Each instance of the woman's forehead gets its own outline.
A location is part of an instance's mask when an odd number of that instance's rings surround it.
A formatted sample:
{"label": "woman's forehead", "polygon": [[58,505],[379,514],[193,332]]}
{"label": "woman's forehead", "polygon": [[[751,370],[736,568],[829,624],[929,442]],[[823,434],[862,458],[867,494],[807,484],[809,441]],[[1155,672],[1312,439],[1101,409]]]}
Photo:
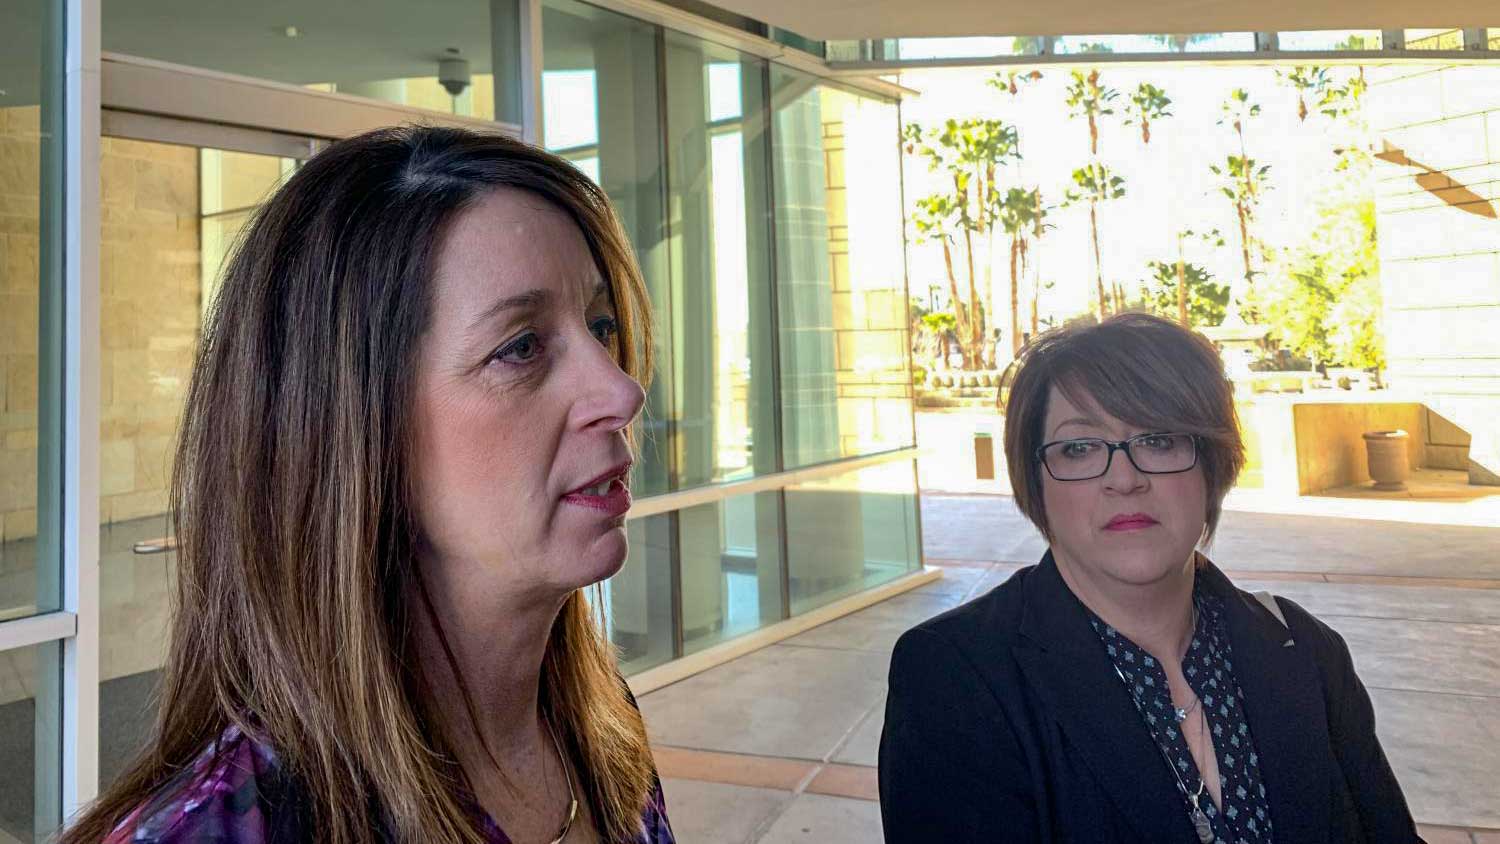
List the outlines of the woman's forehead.
{"label": "woman's forehead", "polygon": [[1082,432],[1088,429],[1104,432],[1137,432],[1157,426],[1153,421],[1127,421],[1108,412],[1087,388],[1081,385],[1071,384],[1064,386],[1055,383],[1049,388],[1047,408],[1044,418],[1044,435],[1050,437],[1060,429],[1076,430]]}
{"label": "woman's forehead", "polygon": [[495,190],[459,214],[439,250],[437,273],[440,290],[477,303],[499,296],[517,295],[536,290],[547,291],[549,300],[592,302],[604,283],[581,231],[568,214],[550,202],[527,192],[511,189]]}

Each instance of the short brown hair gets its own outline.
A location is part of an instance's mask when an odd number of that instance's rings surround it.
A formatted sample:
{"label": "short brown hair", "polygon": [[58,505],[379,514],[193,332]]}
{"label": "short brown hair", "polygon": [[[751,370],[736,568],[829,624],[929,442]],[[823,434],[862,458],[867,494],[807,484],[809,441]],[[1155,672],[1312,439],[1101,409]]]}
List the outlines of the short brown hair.
{"label": "short brown hair", "polygon": [[1221,513],[1223,498],[1235,482],[1246,459],[1231,383],[1215,348],[1207,338],[1166,319],[1143,313],[1125,313],[1094,323],[1068,326],[1043,333],[1024,349],[1006,407],[1005,448],[1009,474],[1017,506],[1049,540],[1052,536],[1041,493],[1041,466],[1035,452],[1044,442],[1044,424],[1051,387],[1055,386],[1076,404],[1090,397],[1102,410],[1126,423],[1157,431],[1178,431],[1197,435],[1207,490],[1207,537],[1212,538]]}

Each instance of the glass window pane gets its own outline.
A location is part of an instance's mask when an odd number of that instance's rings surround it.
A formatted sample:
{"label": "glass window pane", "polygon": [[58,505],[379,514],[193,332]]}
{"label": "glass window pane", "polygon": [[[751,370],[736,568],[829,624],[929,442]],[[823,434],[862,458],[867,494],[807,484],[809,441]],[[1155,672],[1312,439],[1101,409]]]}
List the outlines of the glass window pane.
{"label": "glass window pane", "polygon": [[0,621],[58,609],[60,598],[61,553],[59,543],[61,446],[62,266],[62,37],[58,4],[44,0],[23,0],[0,9],[0,144]]}
{"label": "glass window pane", "polygon": [[610,640],[617,648],[621,672],[627,676],[666,662],[674,657],[672,593],[673,514],[665,514],[626,521],[629,553],[623,569],[602,585],[603,611]]}
{"label": "glass window pane", "polygon": [[40,645],[0,652],[0,761],[0,842],[38,842],[47,841],[61,819],[61,751],[60,728],[62,707],[60,697],[61,643],[49,642]]}
{"label": "glass window pane", "polygon": [[545,0],[543,11],[544,63],[544,144],[563,154],[596,180],[611,199],[641,264],[657,320],[657,369],[642,418],[641,450],[632,477],[632,491],[639,497],[671,489],[672,365],[668,274],[662,151],[659,123],[659,75],[657,71],[657,29],[648,24],[572,0]]}
{"label": "glass window pane", "polygon": [[1054,52],[1058,54],[1194,52],[1249,52],[1255,49],[1254,34],[1250,32],[1232,32],[1228,33],[1190,33],[1168,34],[1111,35],[1063,36],[1054,40]]}
{"label": "glass window pane", "polygon": [[774,492],[733,497],[724,501],[684,509],[678,513],[680,539],[682,608],[685,652],[691,653],[782,619],[779,500]]}
{"label": "glass window pane", "polygon": [[150,730],[150,699],[165,648],[169,595],[175,568],[174,553],[136,553],[137,545],[160,548],[169,535],[168,488],[179,423],[204,311],[212,300],[225,257],[253,212],[297,166],[291,159],[106,137],[101,155],[101,379],[100,576],[101,580],[100,725],[101,784],[110,784]]}
{"label": "glass window pane", "polygon": [[[495,94],[492,70],[491,5],[487,0],[452,0],[434,11],[400,3],[366,3],[355,0],[325,0],[293,6],[229,3],[207,5],[189,0],[162,0],[150,3],[102,3],[102,48],[108,51],[371,98],[451,114],[495,119]],[[461,62],[462,72],[441,72],[441,61]],[[439,79],[451,79],[456,87],[448,91]]]}
{"label": "glass window pane", "polygon": [[902,38],[895,41],[897,55],[887,57],[908,60],[980,57],[1032,53],[1037,50],[1027,48],[1034,46],[1030,37],[946,37]]}
{"label": "glass window pane", "polygon": [[1459,28],[1431,28],[1427,29],[1404,29],[1405,47],[1409,50],[1462,50],[1464,46],[1463,30]]}
{"label": "glass window pane", "polygon": [[1283,31],[1278,33],[1278,45],[1281,50],[1296,51],[1382,50],[1382,34],[1380,30],[1319,30],[1317,31]]}
{"label": "glass window pane", "polygon": [[543,75],[544,135],[549,149],[564,150],[582,147],[597,147],[599,140],[596,103],[597,97],[596,73],[593,69],[545,71]]}
{"label": "glass window pane", "polygon": [[796,615],[901,576],[921,567],[914,462],[896,461],[850,472],[830,479],[800,484],[786,488],[787,549],[792,615]]}
{"label": "glass window pane", "polygon": [[913,436],[897,123],[896,105],[821,84],[807,75],[772,67],[777,279],[785,467],[789,468],[910,446]]}
{"label": "glass window pane", "polygon": [[660,328],[671,332],[678,488],[775,472],[771,310],[766,165],[768,157],[764,112],[765,64],[757,59],[671,31],[666,36],[671,284],[669,312]]}

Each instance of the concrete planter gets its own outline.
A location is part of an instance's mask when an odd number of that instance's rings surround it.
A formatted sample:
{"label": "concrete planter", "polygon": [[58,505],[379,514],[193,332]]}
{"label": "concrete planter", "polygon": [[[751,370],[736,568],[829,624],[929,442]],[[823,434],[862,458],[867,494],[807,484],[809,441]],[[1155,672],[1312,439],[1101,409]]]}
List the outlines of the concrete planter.
{"label": "concrete planter", "polygon": [[1363,436],[1367,454],[1369,475],[1374,481],[1374,488],[1380,490],[1401,490],[1406,488],[1405,481],[1409,475],[1408,434],[1403,430],[1366,432]]}

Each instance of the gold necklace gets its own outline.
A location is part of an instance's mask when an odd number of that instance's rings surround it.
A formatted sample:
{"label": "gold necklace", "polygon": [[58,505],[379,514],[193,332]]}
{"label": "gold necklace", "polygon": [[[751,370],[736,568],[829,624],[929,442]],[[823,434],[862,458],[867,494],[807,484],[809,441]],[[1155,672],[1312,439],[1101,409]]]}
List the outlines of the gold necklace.
{"label": "gold necklace", "polygon": [[548,720],[546,725],[564,773],[567,785],[570,804],[566,818],[557,837],[550,842],[550,844],[561,844],[568,835],[577,813],[578,806],[571,778],[570,769],[565,755],[564,755],[555,731]]}

